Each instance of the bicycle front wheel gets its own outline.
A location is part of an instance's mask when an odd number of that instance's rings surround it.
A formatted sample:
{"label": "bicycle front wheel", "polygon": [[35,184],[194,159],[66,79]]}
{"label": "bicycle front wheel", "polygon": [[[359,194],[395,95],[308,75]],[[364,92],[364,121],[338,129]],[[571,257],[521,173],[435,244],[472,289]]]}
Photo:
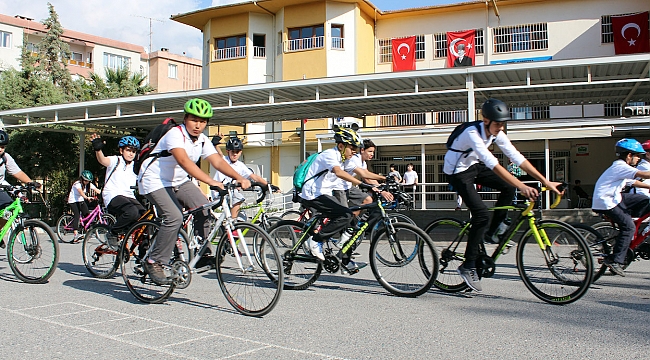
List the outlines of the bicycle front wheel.
{"label": "bicycle front wheel", "polygon": [[59,240],[65,243],[72,243],[74,239],[73,221],[74,217],[69,214],[63,214],[58,220],[56,226],[57,232],[57,236]]}
{"label": "bicycle front wheel", "polygon": [[[606,265],[602,265],[602,260],[611,253],[611,250],[614,244],[609,244],[607,239],[605,239],[601,233],[590,226],[585,224],[571,224],[583,237],[589,246],[592,254],[594,266],[594,271],[592,281],[592,283],[599,279],[604,274],[607,269]],[[608,224],[608,226],[612,226]]]}
{"label": "bicycle front wheel", "polygon": [[[401,222],[416,225],[416,224],[411,218],[406,215],[396,212],[390,212],[392,213],[387,213],[387,215],[392,223]],[[381,221],[380,221],[372,228],[370,236],[370,239],[373,239],[375,234],[382,225]]]}
{"label": "bicycle front wheel", "polygon": [[[112,215],[107,213],[103,213],[101,217],[101,223],[108,226],[114,225],[117,221],[115,217],[115,216]],[[96,223],[98,222],[97,218],[96,218],[94,223]]]}
{"label": "bicycle front wheel", "polygon": [[457,271],[458,267],[464,262],[464,254],[468,237],[466,232],[459,239],[459,235],[463,227],[463,223],[457,219],[447,218],[441,218],[430,223],[424,230],[431,239],[440,258],[440,267],[438,275],[434,283],[435,287],[445,292],[459,292],[469,288]]}
{"label": "bicycle front wheel", "polygon": [[[619,234],[619,230],[613,226],[611,222],[605,221],[593,225],[592,228],[600,234],[605,240],[602,242],[601,253],[598,258],[594,253],[595,259],[595,267],[599,267],[598,272],[600,277],[607,271],[608,267],[602,264],[602,260],[611,254],[616,243],[616,240]],[[635,257],[634,251],[628,248],[625,260],[622,266],[624,270],[634,261]]]}
{"label": "bicycle front wheel", "polygon": [[536,226],[542,238],[546,236],[552,245],[540,248],[531,228],[526,232],[519,243],[517,251],[517,268],[524,283],[531,292],[540,299],[551,304],[566,304],[576,301],[586,293],[591,283],[593,275],[593,262],[590,249],[583,237],[572,227],[564,222],[553,220],[540,220]]}
{"label": "bicycle front wheel", "polygon": [[292,249],[300,240],[302,235],[307,228],[305,224],[300,222],[288,220],[284,220],[275,224],[269,231],[269,236],[277,248],[283,260],[284,284],[284,289],[291,290],[304,290],[313,284],[318,278],[322,271],[322,265],[320,261],[312,255],[304,244],[297,249],[295,254],[292,254]]}
{"label": "bicycle front wheel", "polygon": [[248,316],[263,316],[269,313],[277,304],[283,287],[283,280],[282,261],[275,246],[267,234],[261,227],[248,223],[236,223],[232,240],[227,232],[221,237],[217,248],[216,271],[220,287],[228,302],[239,312]]}
{"label": "bicycle front wheel", "polygon": [[421,295],[430,289],[438,274],[439,259],[433,244],[428,235],[419,228],[413,225],[398,222],[390,226],[384,226],[377,231],[370,247],[370,264],[374,275],[380,284],[388,291],[396,296],[413,297]]}
{"label": "bicycle front wheel", "polygon": [[118,260],[119,244],[111,244],[109,236],[109,227],[106,225],[94,225],[85,234],[82,246],[82,255],[84,263],[88,271],[93,277],[102,278],[107,278],[112,277],[117,270],[119,264]]}
{"label": "bicycle front wheel", "polygon": [[7,250],[7,256],[9,263],[11,269],[18,279],[28,283],[45,283],[53,274],[58,263],[58,255],[59,247],[51,228],[43,222],[38,220],[31,219],[25,220],[22,226],[18,226],[11,234]]}

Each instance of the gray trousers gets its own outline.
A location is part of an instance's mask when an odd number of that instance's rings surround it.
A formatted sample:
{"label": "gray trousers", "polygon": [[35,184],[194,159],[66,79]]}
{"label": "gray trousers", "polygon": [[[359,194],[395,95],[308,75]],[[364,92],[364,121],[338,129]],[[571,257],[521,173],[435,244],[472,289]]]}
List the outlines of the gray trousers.
{"label": "gray trousers", "polygon": [[[167,265],[171,258],[178,234],[183,222],[182,209],[193,209],[209,202],[200,189],[190,181],[188,181],[177,187],[166,187],[145,195],[147,199],[155,205],[162,220],[161,228],[156,238],[154,246],[151,250],[149,258]],[[201,237],[206,238],[209,232],[209,222],[206,221],[209,215],[208,209],[194,215],[194,224],[195,232]]]}

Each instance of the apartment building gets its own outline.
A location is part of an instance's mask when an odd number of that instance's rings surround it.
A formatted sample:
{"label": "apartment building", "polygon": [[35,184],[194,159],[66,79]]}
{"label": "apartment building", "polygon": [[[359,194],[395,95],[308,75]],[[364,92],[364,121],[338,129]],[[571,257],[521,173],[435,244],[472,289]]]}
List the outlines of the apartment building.
{"label": "apartment building", "polygon": [[149,58],[150,74],[150,84],[155,88],[158,93],[177,91],[184,91],[201,89],[201,83],[202,65],[201,60],[182,55],[174,54],[170,53],[168,49],[162,48],[161,50],[151,53]]}

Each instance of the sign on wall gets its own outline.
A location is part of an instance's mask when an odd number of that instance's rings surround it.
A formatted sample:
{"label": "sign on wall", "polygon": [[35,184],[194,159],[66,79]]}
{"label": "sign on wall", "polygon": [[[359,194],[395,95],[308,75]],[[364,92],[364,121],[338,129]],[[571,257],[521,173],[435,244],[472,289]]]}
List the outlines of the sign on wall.
{"label": "sign on wall", "polygon": [[589,156],[589,145],[587,144],[576,144],[576,156]]}

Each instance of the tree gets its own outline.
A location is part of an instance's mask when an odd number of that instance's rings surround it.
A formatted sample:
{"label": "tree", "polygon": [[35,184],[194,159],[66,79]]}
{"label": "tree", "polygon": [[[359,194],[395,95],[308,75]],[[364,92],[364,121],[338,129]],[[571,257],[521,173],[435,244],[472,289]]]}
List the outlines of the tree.
{"label": "tree", "polygon": [[91,73],[90,78],[82,87],[84,94],[82,99],[86,100],[114,98],[139,95],[149,93],[156,90],[148,84],[143,84],[148,77],[140,73],[131,73],[127,67],[122,67],[117,69],[105,68],[106,80],[103,79],[95,73]]}
{"label": "tree", "polygon": [[70,46],[61,39],[64,30],[59,21],[58,16],[51,3],[48,2],[49,17],[42,22],[45,27],[48,31],[38,46],[40,66],[46,74],[48,74],[53,84],[59,87],[63,90],[64,94],[68,94],[69,98],[66,100],[72,100],[76,97],[73,93],[73,83],[71,75],[67,68],[67,64],[71,57]]}

